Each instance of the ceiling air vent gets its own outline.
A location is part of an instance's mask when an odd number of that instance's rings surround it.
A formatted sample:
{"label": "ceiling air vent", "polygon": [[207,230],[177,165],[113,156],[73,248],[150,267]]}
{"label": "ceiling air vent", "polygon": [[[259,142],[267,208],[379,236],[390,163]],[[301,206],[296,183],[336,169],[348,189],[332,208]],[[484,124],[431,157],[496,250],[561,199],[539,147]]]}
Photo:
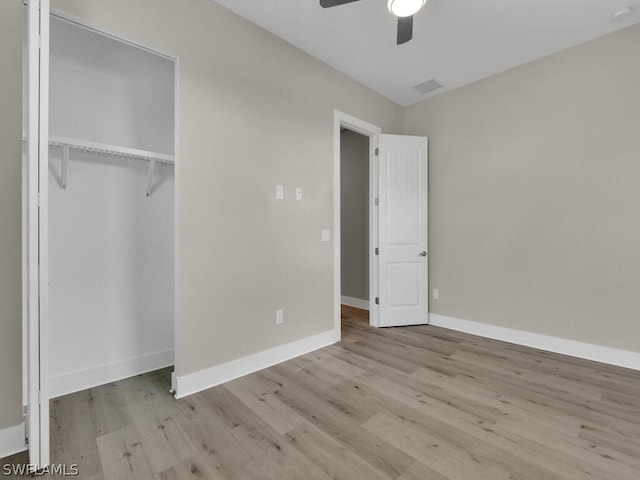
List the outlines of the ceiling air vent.
{"label": "ceiling air vent", "polygon": [[438,81],[434,79],[430,79],[413,87],[415,90],[422,94],[426,94],[438,89],[444,86],[438,82]]}

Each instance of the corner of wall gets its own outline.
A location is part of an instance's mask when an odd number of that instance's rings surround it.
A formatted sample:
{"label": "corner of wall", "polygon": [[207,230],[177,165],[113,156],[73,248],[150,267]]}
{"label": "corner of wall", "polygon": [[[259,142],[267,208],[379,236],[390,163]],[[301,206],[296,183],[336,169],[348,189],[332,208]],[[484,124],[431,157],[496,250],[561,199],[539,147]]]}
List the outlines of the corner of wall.
{"label": "corner of wall", "polygon": [[340,340],[340,328],[334,329],[280,346],[189,374],[175,377],[175,397],[179,399],[222,384],[272,366],[336,343]]}

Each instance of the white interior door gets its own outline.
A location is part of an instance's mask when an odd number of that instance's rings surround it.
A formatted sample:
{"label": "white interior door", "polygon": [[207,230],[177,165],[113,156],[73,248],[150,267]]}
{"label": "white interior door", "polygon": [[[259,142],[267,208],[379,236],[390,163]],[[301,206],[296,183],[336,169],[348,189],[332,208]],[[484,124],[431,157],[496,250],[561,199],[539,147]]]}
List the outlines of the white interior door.
{"label": "white interior door", "polygon": [[26,46],[25,53],[27,65],[25,84],[26,91],[25,130],[26,166],[25,171],[25,227],[26,273],[27,279],[25,283],[26,313],[24,332],[26,336],[26,381],[27,429],[30,463],[40,468],[49,464],[49,428],[48,359],[48,199],[48,92],[49,0],[29,0],[25,6],[26,23]]}
{"label": "white interior door", "polygon": [[428,207],[428,173],[427,164],[428,140],[424,137],[389,135],[380,135],[379,140],[378,191],[379,203],[378,215],[379,227],[379,266],[378,323],[380,327],[424,324],[428,324]]}

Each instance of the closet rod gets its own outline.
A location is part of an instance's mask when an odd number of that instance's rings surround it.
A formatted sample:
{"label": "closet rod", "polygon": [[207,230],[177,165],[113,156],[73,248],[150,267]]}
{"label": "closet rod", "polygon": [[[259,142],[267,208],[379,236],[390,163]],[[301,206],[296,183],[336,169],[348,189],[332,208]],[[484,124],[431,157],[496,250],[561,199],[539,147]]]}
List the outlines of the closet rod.
{"label": "closet rod", "polygon": [[174,156],[126,147],[68,138],[51,136],[49,140],[49,146],[68,148],[74,150],[83,151],[114,156],[139,159],[150,161],[154,160],[163,163],[174,164]]}
{"label": "closet rod", "polygon": [[58,137],[50,137],[49,142],[50,146],[62,148],[62,157],[61,180],[60,186],[63,190],[67,189],[69,153],[71,149],[75,150],[121,157],[138,159],[149,161],[149,166],[147,177],[146,196],[150,197],[152,192],[154,168],[157,162],[169,164],[174,164],[174,157],[169,155],[118,146]]}

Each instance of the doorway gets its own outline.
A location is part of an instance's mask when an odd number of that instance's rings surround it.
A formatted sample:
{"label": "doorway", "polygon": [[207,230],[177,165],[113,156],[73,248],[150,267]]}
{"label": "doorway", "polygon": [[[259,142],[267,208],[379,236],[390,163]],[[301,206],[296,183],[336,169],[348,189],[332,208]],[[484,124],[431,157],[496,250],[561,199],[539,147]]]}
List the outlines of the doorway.
{"label": "doorway", "polygon": [[48,247],[49,256],[49,395],[53,398],[172,365],[174,345],[174,161],[175,59],[127,42],[52,12],[50,20],[49,105]]}
{"label": "doorway", "polygon": [[[341,323],[341,307],[344,298],[345,304],[369,311],[369,324],[377,327],[378,316],[375,304],[378,288],[377,280],[378,276],[375,248],[377,240],[377,219],[375,204],[377,184],[377,164],[375,154],[381,128],[339,111],[334,111],[334,186],[334,230],[335,234],[334,251],[335,319],[335,330],[340,333]],[[355,216],[358,216],[355,226],[348,222]],[[347,155],[343,163],[343,153]],[[346,178],[343,178],[343,167]],[[343,134],[345,142],[343,146]]]}
{"label": "doorway", "polygon": [[366,136],[343,127],[340,134],[340,153],[341,234],[340,238],[341,250],[341,301],[344,316],[345,310],[356,309],[355,313],[364,318],[368,318],[370,307],[370,284],[369,271],[370,267],[369,248],[369,223],[370,219],[369,204],[370,190],[369,174],[370,170],[369,159],[369,143],[370,139]]}
{"label": "doorway", "polygon": [[49,399],[164,367],[174,365],[176,312],[177,232],[178,166],[177,155],[177,57],[123,39],[50,10],[48,0],[34,0],[25,5],[25,56],[24,227],[24,270],[25,402],[28,414],[28,444],[31,464],[42,468],[49,464]]}
{"label": "doorway", "polygon": [[[342,209],[342,203],[350,200],[349,193],[342,193],[350,188],[352,179],[342,179],[342,135],[361,134],[360,147],[353,147],[357,153],[368,140],[369,161],[368,178],[368,225],[369,292],[368,299],[355,299],[357,309],[368,305],[370,326],[381,327],[428,324],[428,139],[424,137],[382,134],[380,128],[338,111],[334,112],[334,230],[336,240],[334,244],[335,330],[340,333],[342,297],[349,303],[348,291],[360,292],[361,297],[366,281],[361,264],[363,256],[362,216],[367,210],[361,202],[363,194],[358,194],[357,206],[350,205]],[[357,239],[348,237],[353,234],[352,225],[345,226],[349,219],[341,220],[343,215],[359,215]],[[343,266],[351,263],[354,268],[360,268],[360,272],[343,272]],[[364,170],[359,162],[356,175],[364,176]],[[351,283],[355,277],[359,280],[358,290]],[[344,164],[346,177],[353,175]],[[352,256],[356,256],[360,263],[355,267]],[[354,253],[351,241],[360,252]],[[343,264],[342,255],[350,255]],[[361,183],[357,190],[364,190]],[[347,289],[343,292],[343,280]],[[341,228],[348,230],[343,234]]]}

